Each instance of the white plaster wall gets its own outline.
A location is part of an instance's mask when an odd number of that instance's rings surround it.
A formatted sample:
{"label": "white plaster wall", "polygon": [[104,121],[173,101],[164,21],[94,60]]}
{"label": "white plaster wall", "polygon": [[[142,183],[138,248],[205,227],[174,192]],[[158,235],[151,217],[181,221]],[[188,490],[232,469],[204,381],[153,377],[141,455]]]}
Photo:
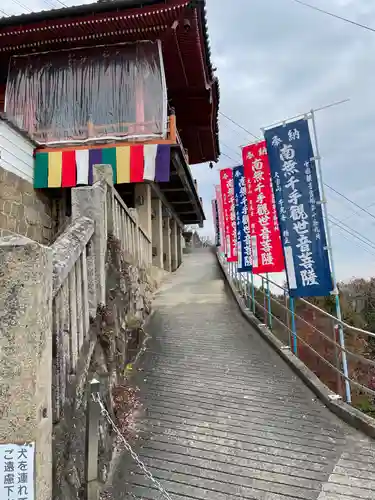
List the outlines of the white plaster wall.
{"label": "white plaster wall", "polygon": [[0,166],[5,170],[9,171],[33,184],[33,179],[34,161],[33,156],[34,146],[32,142],[26,139],[20,134],[14,130],[5,122],[0,120]]}

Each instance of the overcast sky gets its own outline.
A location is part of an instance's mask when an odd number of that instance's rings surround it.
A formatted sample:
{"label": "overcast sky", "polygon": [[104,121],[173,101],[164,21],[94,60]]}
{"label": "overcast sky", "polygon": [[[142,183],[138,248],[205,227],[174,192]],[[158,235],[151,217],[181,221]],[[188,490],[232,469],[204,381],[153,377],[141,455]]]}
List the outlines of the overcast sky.
{"label": "overcast sky", "polygon": [[[317,113],[317,122],[325,182],[364,207],[374,204],[369,210],[375,212],[375,33],[362,29],[313,11],[290,0],[232,0],[231,7],[228,0],[207,0],[208,22],[213,64],[218,68],[217,74],[220,81],[221,111],[255,134],[259,134],[261,126],[349,97],[351,102]],[[334,254],[338,279],[348,279],[354,275],[366,277],[375,275],[375,250],[332,227]],[[310,3],[375,28],[375,0],[308,0]],[[335,194],[327,190],[328,206],[331,214],[375,242],[375,219],[361,213]],[[204,233],[213,234],[211,202],[213,195],[213,185],[219,181],[219,172],[209,170],[207,165],[193,166],[194,177],[198,178],[200,195],[204,198],[207,221]],[[248,135],[221,117],[220,122],[221,151],[239,162],[239,145],[252,141]],[[9,13],[20,13],[23,9],[15,4],[19,2],[33,10],[47,9],[60,4],[56,0],[12,0],[9,7],[3,8]],[[234,162],[223,155],[217,167],[233,166]],[[65,4],[72,5],[84,2],[64,0]]]}
{"label": "overcast sky", "polygon": [[[364,207],[374,204],[369,210],[375,212],[375,34],[311,10],[290,0],[234,0],[230,9],[227,0],[207,0],[209,32],[213,53],[213,63],[218,69],[221,97],[221,111],[255,134],[259,134],[262,127],[305,111],[348,98],[350,102],[316,114],[325,182]],[[332,227],[333,245],[336,271],[339,279],[347,279],[353,276],[375,276],[375,251],[357,241],[350,235]],[[328,207],[331,214],[375,242],[375,218],[367,216],[327,189]],[[313,4],[375,28],[375,0],[308,0]],[[252,138],[222,117],[220,123],[221,151],[237,160],[236,152],[241,144],[251,142]],[[210,171],[206,166],[194,166],[193,171],[199,182],[201,194],[207,202],[213,195],[212,185],[218,182],[218,173]],[[208,219],[207,232],[212,222],[212,211],[208,201],[205,207]],[[218,167],[232,166],[234,162],[222,156]]]}

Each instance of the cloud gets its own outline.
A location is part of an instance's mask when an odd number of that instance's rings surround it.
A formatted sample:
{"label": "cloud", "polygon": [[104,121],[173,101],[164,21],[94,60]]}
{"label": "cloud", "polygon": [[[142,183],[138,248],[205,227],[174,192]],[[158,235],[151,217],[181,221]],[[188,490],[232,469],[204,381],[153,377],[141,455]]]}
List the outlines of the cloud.
{"label": "cloud", "polygon": [[[221,110],[254,134],[260,134],[261,127],[282,119],[347,98],[350,102],[316,113],[324,181],[364,207],[375,201],[375,101],[374,97],[375,79],[375,34],[314,11],[289,0],[236,0],[236,8],[229,8],[226,0],[207,0],[209,32],[214,64],[218,69],[221,97]],[[355,240],[348,234],[332,227],[332,238],[336,268],[339,279],[347,279],[353,276],[369,276],[375,274],[375,250]],[[365,215],[327,188],[328,209],[333,216],[342,220],[375,243],[375,220]],[[375,3],[371,0],[330,0],[329,5],[323,0],[310,0],[313,4],[375,28]],[[220,135],[222,152],[232,157],[234,161],[222,156],[218,167],[229,166],[239,161],[239,146],[254,140],[222,117],[220,123]],[[210,200],[214,195],[213,184],[218,183],[218,172],[210,171],[206,165],[192,166],[201,194],[204,199],[206,212],[212,220]],[[210,231],[207,223],[206,232]]]}
{"label": "cloud", "polygon": [[[281,119],[349,97],[349,103],[317,113],[317,122],[324,177],[327,183],[365,207],[375,201],[375,101],[374,97],[375,79],[375,34],[314,11],[289,0],[235,0],[230,8],[227,0],[207,0],[209,32],[214,64],[218,69],[221,94],[221,110],[253,133],[260,134],[260,128]],[[343,280],[352,276],[369,276],[374,274],[375,264],[375,250],[333,227],[332,231],[335,260],[338,277]],[[375,220],[360,212],[327,188],[328,209],[333,216],[345,222],[367,238],[375,242]],[[331,0],[328,5],[325,0],[309,0],[313,4],[375,28],[375,2],[371,0]],[[253,139],[221,117],[220,122],[220,136],[222,152],[232,157],[233,161],[222,155],[218,167],[231,166],[239,161],[240,146]],[[211,200],[214,195],[214,185],[219,181],[218,170],[210,170],[207,165],[192,166],[193,175],[198,181],[200,194],[203,198],[207,219],[204,234],[213,234]],[[62,7],[58,0],[22,0],[32,11]],[[5,10],[13,15],[25,10],[12,1]],[[91,0],[63,0],[66,5],[91,3]]]}

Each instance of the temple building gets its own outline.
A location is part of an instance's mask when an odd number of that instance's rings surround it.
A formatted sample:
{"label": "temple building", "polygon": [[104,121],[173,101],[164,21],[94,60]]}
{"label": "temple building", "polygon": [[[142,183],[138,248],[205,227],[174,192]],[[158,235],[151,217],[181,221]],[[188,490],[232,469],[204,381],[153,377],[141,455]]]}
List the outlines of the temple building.
{"label": "temple building", "polygon": [[0,19],[0,152],[0,234],[17,233],[49,245],[71,220],[71,188],[93,184],[95,165],[111,165],[115,189],[126,206],[137,211],[140,224],[152,243],[152,263],[171,272],[181,263],[181,256],[171,255],[171,245],[164,242],[170,238],[182,239],[184,225],[198,224],[202,226],[205,216],[197,184],[192,175],[190,165],[219,160],[218,125],[219,86],[210,59],[210,49],[207,32],[205,2],[201,0],[121,0],[109,2],[102,2]]}

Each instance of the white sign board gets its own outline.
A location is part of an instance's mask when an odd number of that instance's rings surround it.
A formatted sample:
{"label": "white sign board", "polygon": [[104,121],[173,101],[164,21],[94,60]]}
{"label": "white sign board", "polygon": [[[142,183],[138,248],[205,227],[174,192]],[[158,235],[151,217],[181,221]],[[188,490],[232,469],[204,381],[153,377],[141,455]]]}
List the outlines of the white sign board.
{"label": "white sign board", "polygon": [[27,443],[23,445],[17,444],[0,444],[0,500],[35,500],[34,489],[34,469],[35,443]]}

